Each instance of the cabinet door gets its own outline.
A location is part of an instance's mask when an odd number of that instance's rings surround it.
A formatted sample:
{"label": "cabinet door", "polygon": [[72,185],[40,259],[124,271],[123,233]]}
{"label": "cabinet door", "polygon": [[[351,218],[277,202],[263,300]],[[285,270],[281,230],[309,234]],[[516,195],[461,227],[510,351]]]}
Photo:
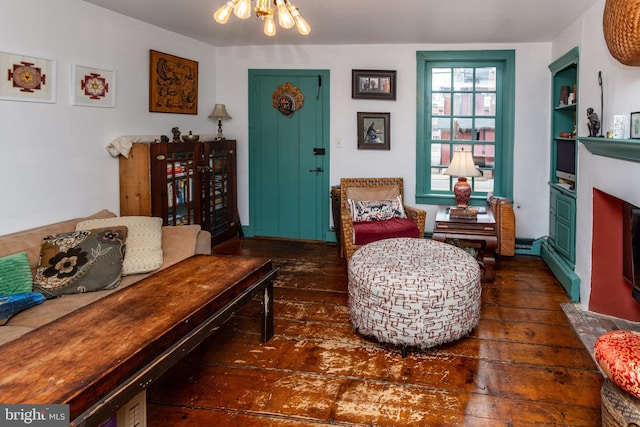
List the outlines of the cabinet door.
{"label": "cabinet door", "polygon": [[209,142],[205,144],[204,153],[205,164],[203,178],[204,182],[203,191],[203,227],[211,232],[213,243],[225,240],[235,235],[237,230],[236,169],[236,142],[231,140]]}
{"label": "cabinet door", "polygon": [[202,149],[200,143],[160,143],[151,145],[151,168],[152,190],[153,197],[152,208],[153,215],[162,217],[164,225],[202,224],[201,197],[201,178],[198,172],[201,166]]}
{"label": "cabinet door", "polygon": [[571,263],[575,263],[575,212],[576,202],[573,198],[555,191],[556,194],[555,199],[555,232],[554,241],[556,250]]}

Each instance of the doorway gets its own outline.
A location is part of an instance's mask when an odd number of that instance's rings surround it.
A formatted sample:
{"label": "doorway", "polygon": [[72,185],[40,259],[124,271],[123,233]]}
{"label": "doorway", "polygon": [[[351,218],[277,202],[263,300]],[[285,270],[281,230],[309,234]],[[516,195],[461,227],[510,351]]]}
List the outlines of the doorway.
{"label": "doorway", "polygon": [[[249,173],[250,231],[254,236],[312,240],[324,240],[329,227],[329,70],[249,70]],[[302,95],[302,105],[287,112],[286,105],[294,98],[294,106]],[[280,104],[283,109],[276,108]]]}

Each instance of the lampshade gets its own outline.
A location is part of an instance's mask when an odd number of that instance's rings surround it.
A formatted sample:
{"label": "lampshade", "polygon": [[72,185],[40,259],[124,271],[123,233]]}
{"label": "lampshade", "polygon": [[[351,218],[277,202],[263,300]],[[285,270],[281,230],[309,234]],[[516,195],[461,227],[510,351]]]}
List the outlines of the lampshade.
{"label": "lampshade", "polygon": [[215,104],[213,111],[208,117],[212,119],[225,120],[232,119],[232,117],[227,113],[225,104]]}
{"label": "lampshade", "polygon": [[481,176],[481,172],[479,171],[474,163],[471,151],[464,151],[464,149],[460,149],[455,151],[449,166],[444,172],[444,174],[458,177]]}
{"label": "lampshade", "polygon": [[227,113],[225,104],[215,104],[213,111],[208,117],[209,118],[218,120],[218,131],[216,139],[220,140],[224,139],[222,128],[222,120],[228,120],[233,118]]}
{"label": "lampshade", "polygon": [[466,208],[471,195],[471,187],[467,181],[467,176],[481,176],[481,172],[479,171],[474,163],[472,153],[463,149],[455,151],[449,166],[444,172],[444,174],[452,176],[457,176],[458,180],[454,186],[453,190],[456,200],[457,206]]}

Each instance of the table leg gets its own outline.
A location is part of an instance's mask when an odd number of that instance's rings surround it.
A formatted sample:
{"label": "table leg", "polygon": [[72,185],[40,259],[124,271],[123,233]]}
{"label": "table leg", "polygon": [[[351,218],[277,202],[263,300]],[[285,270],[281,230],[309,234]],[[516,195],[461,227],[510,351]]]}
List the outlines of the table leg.
{"label": "table leg", "polygon": [[486,270],[482,279],[483,282],[493,282],[495,279],[495,262],[496,264],[495,255],[495,250],[485,248],[482,253],[482,261]]}

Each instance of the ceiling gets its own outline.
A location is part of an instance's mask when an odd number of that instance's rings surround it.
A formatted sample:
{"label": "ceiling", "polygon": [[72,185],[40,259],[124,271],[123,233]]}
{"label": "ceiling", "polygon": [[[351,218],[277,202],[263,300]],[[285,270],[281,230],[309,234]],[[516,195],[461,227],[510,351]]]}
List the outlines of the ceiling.
{"label": "ceiling", "polygon": [[91,3],[214,46],[234,46],[276,44],[401,44],[423,43],[444,44],[549,42],[599,0],[539,0],[535,1],[507,0],[292,0],[312,28],[309,36],[301,36],[295,28],[287,30],[277,27],[277,33],[273,38],[263,35],[261,20],[255,16],[243,21],[232,15],[226,25],[215,23],[211,15],[227,0],[83,0]]}

